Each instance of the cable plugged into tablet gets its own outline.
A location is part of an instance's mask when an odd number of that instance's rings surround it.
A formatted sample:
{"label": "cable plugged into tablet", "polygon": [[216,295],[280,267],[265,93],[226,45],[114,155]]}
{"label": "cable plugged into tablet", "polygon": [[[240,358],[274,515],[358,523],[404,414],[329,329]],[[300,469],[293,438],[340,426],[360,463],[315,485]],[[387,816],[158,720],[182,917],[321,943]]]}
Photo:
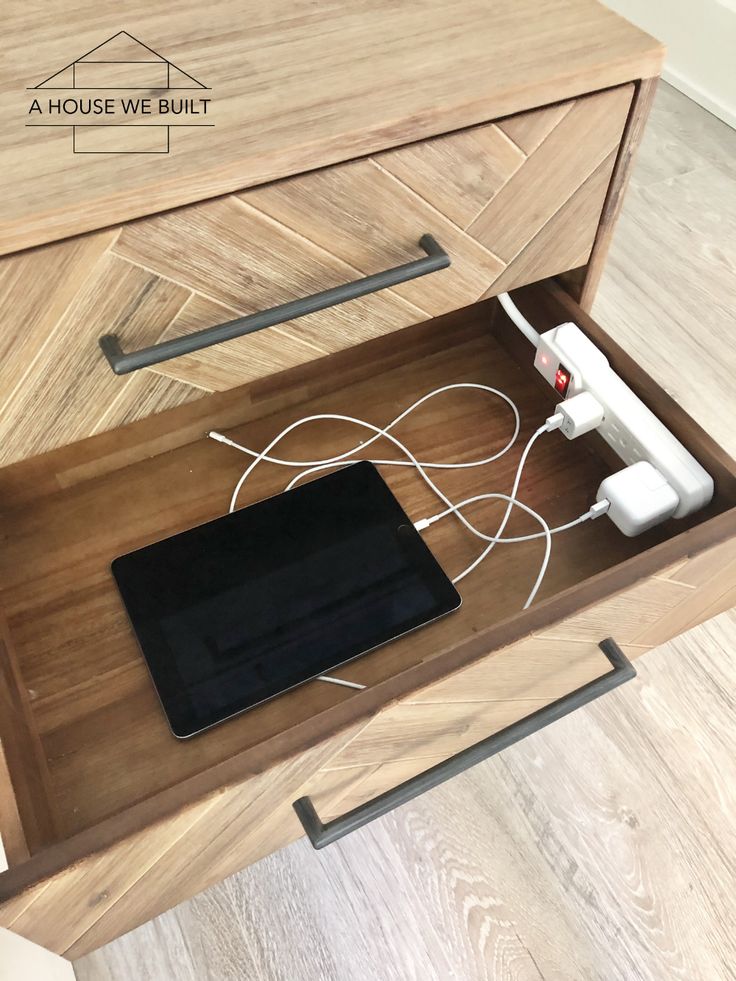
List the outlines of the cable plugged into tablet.
{"label": "cable plugged into tablet", "polygon": [[[492,387],[475,383],[456,383],[431,391],[416,401],[382,428],[351,416],[330,413],[310,416],[295,421],[274,437],[260,453],[216,431],[207,434],[212,438],[252,457],[251,462],[235,486],[230,503],[230,511],[235,510],[240,492],[256,466],[263,461],[299,470],[287,486],[287,492],[307,476],[356,462],[377,439],[385,438],[405,454],[406,460],[370,458],[375,465],[413,467],[445,506],[445,510],[428,521],[427,527],[440,517],[452,514],[474,535],[485,543],[481,553],[463,570],[451,579],[454,584],[459,583],[485,560],[497,543],[541,537],[546,539],[545,551],[539,571],[524,605],[525,610],[533,602],[541,585],[549,563],[551,551],[551,535],[602,513],[600,509],[590,511],[557,529],[551,529],[541,515],[517,498],[524,468],[533,445],[541,436],[559,429],[571,440],[588,431],[600,422],[602,410],[591,396],[574,397],[562,402],[554,413],[530,437],[521,453],[510,494],[485,494],[472,500],[505,499],[507,506],[495,535],[483,533],[462,513],[462,508],[471,502],[453,503],[438,486],[427,471],[466,469],[487,465],[499,459],[510,450],[519,435],[520,419],[517,407],[506,394]],[[436,462],[419,460],[406,445],[390,432],[394,427],[422,405],[441,394],[453,390],[476,390],[488,393],[507,405],[513,416],[513,431],[508,441],[496,452],[480,460],[461,463]],[[288,460],[275,456],[273,452],[278,443],[290,433],[302,426],[318,420],[332,420],[349,423],[371,431],[371,437],[341,454],[320,460]],[[539,536],[526,536],[520,539],[504,539],[503,534],[515,506],[538,521],[542,530]],[[423,527],[419,521],[414,527]]]}
{"label": "cable plugged into tablet", "polygon": [[[231,495],[230,511],[235,510],[241,490],[257,465],[264,461],[298,471],[287,486],[286,491],[308,476],[365,459],[368,449],[380,439],[388,441],[403,455],[403,459],[368,458],[379,466],[412,467],[443,504],[442,511],[413,523],[418,532],[451,515],[484,544],[479,555],[451,580],[456,584],[472,572],[497,545],[543,539],[545,546],[540,568],[524,604],[526,610],[536,598],[550,560],[552,536],[606,514],[625,535],[636,535],[671,517],[681,517],[706,504],[712,498],[713,482],[709,475],[616,374],[601,351],[573,324],[563,324],[541,335],[521,313],[507,293],[497,297],[507,314],[535,348],[535,366],[562,399],[554,411],[529,437],[521,453],[509,494],[489,491],[454,503],[430,475],[431,471],[466,469],[492,464],[511,450],[521,432],[519,409],[503,391],[476,382],[446,385],[424,395],[383,427],[346,415],[334,413],[317,414],[296,420],[278,434],[259,452],[215,431],[208,436],[252,457]],[[541,515],[518,498],[525,465],[537,439],[558,430],[569,440],[597,430],[628,466],[600,483],[596,501],[582,514],[552,529]],[[513,417],[512,432],[506,443],[484,459],[458,463],[420,460],[391,430],[418,408],[435,397],[453,390],[478,390],[500,401]],[[320,460],[287,460],[275,455],[276,444],[300,427],[319,420],[331,420],[351,424],[369,432],[371,436],[342,453]],[[492,500],[507,503],[495,534],[483,533],[463,512],[469,505]],[[538,523],[541,531],[523,536],[503,535],[514,507],[526,513]],[[324,680],[354,688],[358,685],[324,675]]]}
{"label": "cable plugged into tablet", "polygon": [[[463,570],[451,580],[455,585],[472,572],[490,553],[497,544],[543,538],[545,546],[541,564],[524,606],[529,607],[539,591],[550,560],[553,535],[599,515],[607,510],[607,503],[597,503],[584,514],[564,525],[551,529],[542,516],[517,498],[524,467],[534,444],[539,438],[559,428],[568,432],[572,438],[585,428],[592,415],[592,407],[580,400],[573,404],[557,406],[557,411],[532,433],[520,456],[510,494],[488,493],[455,503],[440,489],[428,471],[473,468],[493,463],[508,452],[517,439],[520,429],[520,419],[517,407],[505,394],[489,386],[471,383],[464,383],[443,387],[426,394],[382,428],[356,418],[339,414],[321,414],[297,420],[274,437],[260,453],[216,431],[209,432],[209,437],[251,457],[251,461],[237,483],[230,500],[230,512],[235,510],[240,492],[257,465],[264,461],[298,470],[285,489],[290,490],[302,479],[313,474],[355,463],[359,452],[362,459],[366,449],[383,437],[401,451],[407,459],[371,459],[372,463],[384,466],[409,466],[414,468],[445,506],[439,514],[415,523],[415,528],[424,529],[442,518],[452,514],[473,534],[484,542],[482,552]],[[509,439],[501,448],[483,459],[460,463],[449,463],[419,460],[390,430],[421,405],[444,392],[459,389],[471,389],[485,392],[507,404],[513,418],[513,430]],[[286,460],[274,455],[275,446],[289,433],[310,422],[325,419],[351,423],[371,432],[370,438],[335,456],[319,460]],[[480,501],[492,499],[503,500],[507,506],[495,535],[489,535],[479,530],[463,513],[463,508]],[[539,523],[541,530],[538,534],[504,539],[503,534],[514,506],[530,515]],[[329,675],[322,675],[319,680],[348,688],[361,689],[362,685]]]}

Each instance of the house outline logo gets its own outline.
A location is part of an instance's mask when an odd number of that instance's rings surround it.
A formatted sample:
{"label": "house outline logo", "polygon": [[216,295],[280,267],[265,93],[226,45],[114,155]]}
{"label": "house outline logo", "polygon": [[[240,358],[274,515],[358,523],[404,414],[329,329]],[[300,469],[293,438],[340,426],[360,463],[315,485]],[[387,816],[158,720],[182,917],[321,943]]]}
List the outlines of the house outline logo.
{"label": "house outline logo", "polygon": [[[201,94],[212,91],[208,86],[125,30],[121,30],[27,90],[38,94],[32,101],[26,126],[65,126],[72,129],[72,148],[74,153],[170,153],[172,127],[214,126],[206,117],[212,99]],[[154,94],[185,91],[202,93],[198,96],[172,97]],[[47,93],[68,92],[68,97],[50,95],[45,105],[42,98]],[[144,91],[150,94],[148,98],[135,97]],[[157,132],[140,133],[141,128]]]}

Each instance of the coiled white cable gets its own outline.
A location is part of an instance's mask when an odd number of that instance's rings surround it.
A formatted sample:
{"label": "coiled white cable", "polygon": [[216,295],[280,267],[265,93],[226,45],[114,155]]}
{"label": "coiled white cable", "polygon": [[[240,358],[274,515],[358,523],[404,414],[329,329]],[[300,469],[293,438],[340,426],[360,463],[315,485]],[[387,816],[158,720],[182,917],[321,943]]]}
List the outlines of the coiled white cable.
{"label": "coiled white cable", "polygon": [[[207,434],[212,438],[231,446],[253,457],[254,461],[242,475],[232,494],[230,512],[234,510],[240,491],[255,466],[262,461],[295,468],[329,467],[333,464],[347,459],[357,452],[364,450],[390,430],[428,400],[447,391],[463,389],[485,391],[503,400],[511,408],[514,418],[514,430],[510,438],[503,448],[490,456],[480,460],[463,463],[445,463],[421,461],[414,461],[413,455],[410,461],[382,460],[372,461],[378,464],[384,464],[419,467],[426,469],[461,469],[477,467],[493,462],[505,454],[516,441],[520,428],[520,416],[515,403],[504,393],[492,387],[476,383],[456,383],[433,390],[414,402],[384,427],[380,428],[351,417],[328,414],[316,415],[297,420],[275,437],[262,452],[255,451],[214,431]],[[334,457],[315,461],[290,461],[268,455],[271,449],[292,430],[305,423],[321,419],[339,419],[352,422],[373,430],[374,434],[371,438]],[[394,440],[397,445],[403,445]]]}
{"label": "coiled white cable", "polygon": [[[475,560],[452,580],[455,585],[476,568],[491,551],[497,542],[502,541],[501,535],[507,524],[513,507],[517,506],[540,522],[543,528],[547,530],[547,525],[537,512],[516,499],[519,485],[524,467],[530,451],[536,439],[549,429],[546,423],[534,433],[525,447],[518,465],[512,490],[510,496],[498,493],[481,495],[473,500],[492,499],[492,498],[506,500],[508,504],[496,535],[489,536],[482,533],[460,512],[463,505],[450,502],[423,470],[421,465],[417,466],[418,471],[438,497],[446,502],[448,506],[441,516],[453,514],[475,535],[489,543]],[[349,463],[354,461],[341,461],[337,464],[331,463],[313,466],[294,476],[285,489],[290,490],[302,479],[320,471]],[[524,606],[524,610],[533,602],[547,568],[552,539],[548,537],[549,545],[541,566],[540,573]],[[405,452],[411,461],[415,459],[406,446],[389,434],[389,438]],[[404,461],[383,461],[371,460],[370,462],[388,465],[415,465]],[[425,526],[421,521],[414,524],[420,530]],[[531,537],[543,537],[548,533],[544,531],[540,535]],[[352,420],[373,428],[370,424],[361,423],[357,420]]]}
{"label": "coiled white cable", "polygon": [[[253,457],[253,461],[241,476],[232,494],[229,510],[234,512],[240,491],[255,467],[262,461],[299,469],[308,468],[305,474],[328,468],[343,461],[347,462],[356,452],[364,450],[383,435],[409,457],[408,461],[395,460],[372,460],[376,465],[414,466],[428,485],[445,504],[452,507],[452,502],[447,498],[426,473],[426,469],[466,469],[485,465],[495,461],[505,454],[515,442],[520,428],[520,416],[515,403],[504,393],[492,387],[474,383],[457,383],[439,388],[428,393],[413,403],[384,427],[380,428],[357,418],[336,414],[322,414],[306,417],[296,421],[276,436],[263,451],[257,452],[214,431],[207,434],[212,438],[231,446]],[[428,400],[444,392],[458,389],[472,389],[484,391],[500,398],[511,408],[514,419],[514,430],[509,440],[499,451],[480,460],[458,463],[439,463],[417,460],[404,444],[388,431]],[[371,438],[336,456],[318,461],[290,461],[268,455],[274,446],[291,431],[308,422],[325,419],[349,422],[371,430],[374,434]],[[458,513],[459,518],[472,533],[477,532],[468,520]]]}
{"label": "coiled white cable", "polygon": [[[417,531],[424,530],[443,518],[464,507],[483,500],[500,498],[509,500],[509,496],[495,493],[484,493],[464,500],[455,504],[453,508],[448,508],[431,517],[419,520],[413,524]],[[586,521],[594,519],[606,513],[610,507],[610,501],[604,499],[595,503],[587,512],[568,522],[550,529],[550,533],[554,534],[568,530]],[[543,531],[522,536],[510,537],[501,537],[497,535],[483,535],[479,532],[475,533],[489,541],[493,541],[502,544],[509,544],[536,540],[545,537],[546,533]]]}
{"label": "coiled white cable", "polygon": [[[351,416],[329,413],[314,415],[297,420],[272,439],[270,443],[259,453],[214,431],[209,434],[212,438],[231,446],[254,458],[237,483],[230,500],[230,512],[235,510],[240,491],[258,463],[264,460],[280,465],[302,469],[286,488],[291,489],[297,481],[313,473],[354,462],[349,458],[359,451],[363,451],[381,437],[387,438],[407,456],[409,460],[371,460],[378,465],[413,466],[433,491],[447,506],[446,514],[453,513],[474,534],[489,543],[478,558],[452,581],[459,582],[483,560],[496,543],[507,523],[512,509],[515,505],[536,518],[545,530],[547,546],[540,572],[524,607],[528,607],[536,595],[548,565],[551,540],[547,524],[535,511],[515,499],[524,465],[533,442],[548,428],[544,425],[533,435],[524,450],[517,470],[511,496],[495,495],[508,501],[508,506],[500,527],[493,539],[478,531],[427,474],[426,469],[461,469],[480,466],[495,461],[508,451],[517,438],[520,426],[518,409],[509,397],[495,388],[473,383],[460,383],[436,389],[417,400],[383,428]],[[514,431],[511,438],[501,450],[481,460],[462,463],[438,463],[418,460],[403,442],[388,431],[432,397],[453,389],[479,389],[499,397],[511,407],[514,417]],[[309,422],[327,419],[352,423],[373,431],[371,438],[338,455],[318,461],[292,461],[269,455],[274,447],[293,430]]]}
{"label": "coiled white cable", "polygon": [[[507,510],[499,529],[499,536],[507,522],[511,509],[515,506],[520,508],[532,516],[542,525],[545,542],[545,550],[543,558],[537,577],[525,603],[522,609],[527,609],[533,602],[545,576],[551,553],[552,538],[550,529],[546,521],[535,511],[513,496],[497,493],[479,496],[489,499],[493,498],[508,501]],[[481,536],[489,540],[489,544],[480,555],[461,573],[452,579],[453,583],[459,582],[474,569],[475,569],[497,543],[503,540],[496,536],[492,538],[475,533]],[[454,505],[453,511],[460,517],[459,505]]]}
{"label": "coiled white cable", "polygon": [[[506,510],[502,519],[495,537],[491,540],[480,554],[453,582],[458,582],[472,571],[488,556],[495,546],[499,536],[501,536],[508,522],[514,504],[521,503],[516,501],[516,496],[525,464],[532,447],[538,438],[544,433],[548,431],[547,424],[541,426],[532,434],[525,447],[520,458]],[[537,582],[525,604],[524,609],[528,608],[536,595],[548,563],[548,555],[542,565],[542,577]],[[454,510],[458,517],[464,520],[460,511]],[[548,534],[548,547],[551,548],[551,538]],[[473,529],[478,534],[477,529]]]}
{"label": "coiled white cable", "polygon": [[[597,501],[588,511],[569,522],[551,529],[538,513],[510,495],[495,493],[484,493],[464,500],[429,518],[423,519],[415,523],[415,528],[420,531],[452,513],[458,514],[460,509],[470,504],[489,499],[499,499],[508,501],[508,507],[497,533],[491,537],[476,530],[475,534],[491,543],[469,567],[453,579],[453,583],[457,583],[476,567],[489,552],[495,544],[507,544],[531,541],[546,538],[546,549],[537,579],[524,606],[526,610],[534,600],[546,573],[551,551],[551,535],[570,529],[586,521],[597,518],[608,511],[610,504],[608,500]],[[512,506],[520,507],[539,521],[543,526],[542,532],[521,536],[501,538],[501,533],[507,521]]]}

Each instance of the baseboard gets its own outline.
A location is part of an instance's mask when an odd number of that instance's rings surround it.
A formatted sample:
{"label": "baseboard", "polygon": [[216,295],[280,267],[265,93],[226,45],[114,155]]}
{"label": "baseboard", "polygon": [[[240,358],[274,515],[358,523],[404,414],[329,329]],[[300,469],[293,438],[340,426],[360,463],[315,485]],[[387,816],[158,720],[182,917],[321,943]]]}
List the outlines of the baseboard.
{"label": "baseboard", "polygon": [[662,78],[674,87],[730,126],[736,130],[736,107],[727,104],[680,72],[670,67],[664,67],[662,74]]}

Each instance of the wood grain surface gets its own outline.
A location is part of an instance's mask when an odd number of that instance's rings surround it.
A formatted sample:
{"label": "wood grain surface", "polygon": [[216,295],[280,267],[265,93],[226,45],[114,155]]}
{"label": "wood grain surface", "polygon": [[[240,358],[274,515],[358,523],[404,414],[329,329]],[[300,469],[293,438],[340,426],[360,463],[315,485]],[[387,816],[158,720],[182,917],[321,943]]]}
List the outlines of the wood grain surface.
{"label": "wood grain surface", "polygon": [[729,613],[638,661],[639,679],[320,853],[302,840],[75,964],[78,981],[237,981],[244,976],[259,981],[420,981],[558,981],[729,981],[734,958],[734,806],[736,743],[733,721],[733,672],[728,656],[736,630],[736,617]]}
{"label": "wood grain surface", "polygon": [[584,309],[591,310],[608,255],[615,227],[621,212],[624,194],[628,186],[633,170],[633,165],[653,103],[658,83],[658,78],[646,78],[638,82],[621,144],[601,215],[594,245],[585,270],[581,270],[581,287],[579,291],[572,291]]}
{"label": "wood grain surface", "polygon": [[[21,817],[13,781],[3,745],[0,743],[0,829],[2,829],[2,839],[0,839],[0,869],[5,870],[8,860],[14,864],[27,860],[30,856],[26,839],[26,834]],[[23,762],[15,764],[18,768],[26,764]]]}
{"label": "wood grain surface", "polygon": [[[387,152],[71,240],[0,259],[0,299],[7,314],[0,344],[0,461],[9,462],[202,396],[203,392],[227,389],[473,303],[480,297],[580,266],[591,252],[634,87],[625,86]],[[451,268],[128,376],[115,377],[98,349],[99,336],[117,332],[124,350],[133,350],[262,310],[405,263],[422,254],[417,242],[424,232],[432,233],[452,257]],[[560,151],[570,139],[579,147],[574,156]]]}
{"label": "wood grain surface", "polygon": [[[105,9],[85,0],[51,20],[47,8],[12,0],[5,5],[2,68],[2,147],[0,151],[0,198],[3,202],[0,253],[9,252],[418,140],[658,73],[663,57],[660,44],[591,0],[544,0],[489,5],[465,0],[426,0],[397,6],[387,0],[308,4],[287,0],[264,4],[217,0],[206,9],[190,0],[178,4],[175,18],[168,9],[132,0]],[[32,98],[121,95],[132,97],[209,96],[207,129],[182,124],[204,122],[203,117],[177,117],[164,153],[73,153],[70,128],[24,125],[48,120],[29,113]],[[84,55],[114,37],[95,57],[138,62],[143,56],[133,37],[151,49],[151,63],[134,65],[136,79],[111,74]],[[181,69],[209,88],[182,91],[159,89],[160,57]],[[76,84],[135,84],[146,89],[55,88],[72,85]],[[120,127],[91,131],[102,135],[102,149],[111,147]],[[75,114],[61,121],[98,123],[101,118]],[[30,90],[60,71],[52,87]],[[149,122],[170,122],[155,111]]]}
{"label": "wood grain surface", "polygon": [[[317,683],[266,704],[191,744],[172,741],[109,570],[111,558],[224,513],[228,492],[243,468],[241,455],[199,434],[218,426],[207,403],[195,403],[201,418],[191,438],[188,405],[157,421],[174,433],[183,418],[185,439],[180,447],[152,456],[147,450],[148,420],[141,424],[140,462],[119,454],[117,466],[108,473],[93,472],[47,495],[42,481],[25,478],[40,465],[34,459],[16,466],[26,497],[2,515],[8,538],[0,559],[2,602],[12,641],[11,657],[33,697],[29,707],[45,752],[54,805],[66,836],[156,793],[348,701],[351,693]],[[401,366],[387,371],[380,361],[364,379],[276,413],[272,403],[253,404],[247,391],[212,400],[235,405],[239,424],[226,427],[233,437],[260,446],[297,416],[334,410],[380,419],[389,404],[405,405],[441,384],[470,379],[505,389],[524,413],[523,440],[550,409],[551,399],[489,334],[487,320],[448,322],[443,344],[423,358],[416,357],[427,337],[443,338],[441,324],[410,328],[417,341],[406,339]],[[430,630],[416,633],[350,666],[348,676],[373,688],[468,642],[480,650],[486,630],[520,609],[534,578],[544,544],[529,541],[504,554],[499,550],[468,580],[462,609]],[[502,446],[509,436],[510,412],[499,413],[494,400],[480,394],[450,393],[401,427],[419,457],[472,458],[481,451],[471,433],[483,433],[483,445]],[[542,508],[553,525],[583,512],[606,470],[604,463],[575,444],[552,438],[539,444],[528,474],[527,501]],[[671,536],[680,525],[634,540],[621,537],[608,521],[574,528],[563,551],[556,551],[541,595],[551,597]],[[428,531],[427,541],[451,575],[465,567],[478,552],[474,540],[444,521]],[[352,428],[336,424],[298,433],[299,452],[313,459],[355,443]],[[435,501],[413,475],[397,468],[386,477],[410,515],[429,513]],[[482,468],[451,472],[442,483],[448,493],[464,498],[480,491],[487,479]],[[278,467],[257,470],[242,502],[264,498],[283,487],[284,476]],[[494,477],[502,487],[511,484],[518,454],[509,454],[493,466]],[[478,520],[496,522],[502,508],[489,507]],[[295,371],[294,392],[303,393],[304,377]],[[112,432],[107,442],[121,450],[121,434]],[[511,528],[527,528],[528,521],[515,519]],[[275,384],[285,399],[286,380]],[[285,454],[297,442],[284,441]]]}
{"label": "wood grain surface", "polygon": [[120,841],[114,849],[101,850],[18,893],[3,904],[2,925],[50,950],[70,958],[86,953],[147,920],[189,896],[298,838],[302,831],[291,805],[304,791],[305,782],[355,734],[349,729],[315,747],[305,748],[299,756],[230,784],[203,798],[186,802],[176,814],[155,822]]}
{"label": "wood grain surface", "polygon": [[[632,88],[620,92],[619,98],[614,103],[609,93],[603,93],[575,102],[532,154],[523,170],[517,171],[506,186],[504,194],[497,194],[468,227],[469,234],[482,242],[493,243],[494,251],[508,264],[559,210],[559,202],[570,197],[570,187],[576,188],[582,185],[618,147],[631,100]],[[605,181],[611,176],[609,168]]]}
{"label": "wood grain surface", "polygon": [[[38,767],[49,787],[42,800],[51,813],[59,840],[0,877],[0,923],[67,956],[81,955],[299,835],[290,801],[313,788],[329,814],[445,757],[554,697],[555,685],[578,685],[601,671],[597,642],[613,632],[635,656],[648,647],[644,634],[662,639],[684,604],[691,624],[731,595],[723,570],[736,574],[733,464],[612,344],[607,354],[717,476],[719,492],[710,509],[688,522],[673,522],[636,539],[625,539],[609,521],[582,525],[568,533],[546,577],[543,601],[521,616],[518,611],[536,572],[541,542],[528,542],[483,564],[464,589],[461,611],[345,667],[344,676],[368,686],[362,693],[314,683],[265,704],[196,740],[177,744],[168,731],[108,569],[111,557],[223,513],[223,487],[233,484],[243,465],[237,456],[202,436],[212,424],[258,446],[295,417],[332,408],[376,419],[399,395],[409,401],[453,378],[504,387],[522,409],[524,439],[550,410],[550,392],[514,351],[518,335],[492,303],[413,327],[233,392],[224,392],[0,471],[6,541],[0,562],[9,639],[3,658],[18,672],[14,687],[32,723],[26,741],[37,740],[44,751]],[[526,498],[555,525],[584,510],[608,466],[591,445],[567,442],[558,437],[541,442],[526,475]],[[468,455],[506,441],[504,419],[486,398],[449,398],[401,428],[420,457]],[[540,329],[571,316],[603,344],[601,330],[554,284],[523,289],[518,300]],[[451,574],[475,556],[476,548],[448,524],[429,529],[429,545]],[[352,431],[317,427],[299,435],[299,449],[312,459],[355,443]],[[411,475],[402,471],[387,478],[409,514],[424,514],[434,505]],[[453,497],[472,495],[488,478],[467,469],[447,475],[443,484]],[[264,470],[254,478],[248,499],[267,497],[282,485],[282,475]],[[204,841],[218,849],[234,833],[240,847],[226,846],[218,862],[200,860]],[[508,485],[515,469],[516,454],[494,466],[495,478]],[[254,806],[264,819],[245,827],[233,821]],[[468,687],[495,693],[464,702],[456,696]],[[534,677],[517,676],[516,661],[537,665]],[[726,556],[700,554],[726,537]],[[19,738],[0,717],[4,742]],[[567,670],[551,685],[560,658]],[[540,640],[549,646],[540,661]]]}
{"label": "wood grain surface", "polygon": [[[320,854],[301,841],[75,964],[79,981],[230,981],[246,976],[258,981],[402,981],[408,978],[474,981],[579,981],[725,981],[733,977],[736,880],[732,790],[736,783],[733,714],[735,615],[728,613],[638,661],[639,680]],[[661,84],[594,309],[605,325],[733,453],[736,449],[732,417],[734,362],[727,297],[733,285],[730,264],[736,133],[667,86]],[[692,359],[696,346],[700,381],[685,386],[677,357]]]}
{"label": "wood grain surface", "polygon": [[[697,557],[680,562],[587,609],[532,634],[493,656],[452,674],[387,708],[367,724],[309,783],[308,789],[323,820],[328,820],[390,789],[397,784],[397,764],[401,764],[400,781],[432,767],[434,761],[449,757],[600,675],[606,667],[597,643],[611,634],[632,660],[695,625],[730,608],[736,601],[736,541],[731,540]],[[336,792],[336,776],[341,792]]]}

